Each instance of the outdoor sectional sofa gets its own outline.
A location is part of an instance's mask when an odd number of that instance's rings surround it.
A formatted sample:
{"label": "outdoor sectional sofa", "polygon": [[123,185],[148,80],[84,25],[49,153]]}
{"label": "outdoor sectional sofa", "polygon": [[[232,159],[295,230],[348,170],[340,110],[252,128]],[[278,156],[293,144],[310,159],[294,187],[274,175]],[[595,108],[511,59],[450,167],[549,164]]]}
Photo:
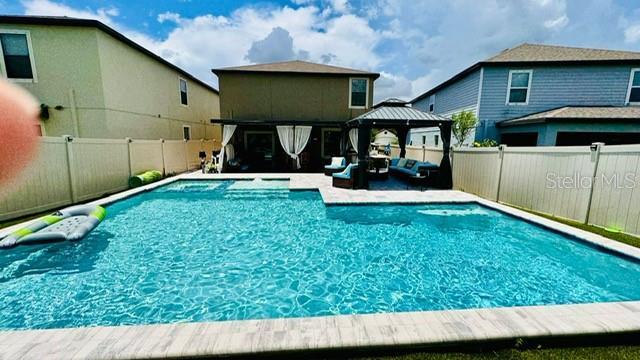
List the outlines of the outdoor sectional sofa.
{"label": "outdoor sectional sofa", "polygon": [[413,178],[419,175],[425,176],[428,183],[432,183],[435,181],[439,171],[439,166],[433,163],[401,158],[393,158],[389,167],[390,174],[400,178],[407,179]]}

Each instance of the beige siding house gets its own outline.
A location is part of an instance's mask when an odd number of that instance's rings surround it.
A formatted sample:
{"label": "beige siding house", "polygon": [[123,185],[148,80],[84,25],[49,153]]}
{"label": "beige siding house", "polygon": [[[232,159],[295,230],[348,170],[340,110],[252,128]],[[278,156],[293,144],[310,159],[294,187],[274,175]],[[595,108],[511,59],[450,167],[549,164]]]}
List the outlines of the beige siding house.
{"label": "beige siding house", "polygon": [[236,170],[261,171],[289,171],[297,168],[296,163],[283,149],[282,127],[295,127],[294,133],[301,131],[310,131],[304,136],[307,140],[303,149],[297,149],[300,169],[304,171],[318,171],[335,156],[342,156],[347,153],[350,144],[347,138],[345,123],[350,120],[371,110],[373,103],[374,81],[379,77],[379,73],[300,61],[283,62],[214,69],[214,73],[219,77],[221,116],[211,123],[237,126],[228,142],[234,149]]}
{"label": "beige siding house", "polygon": [[209,119],[220,117],[218,91],[207,84],[166,61],[98,21],[58,17],[0,16],[0,76],[27,88],[47,109],[43,114],[40,126],[41,134],[48,136],[70,135],[86,138],[180,139],[187,137],[194,139],[220,139],[220,126],[210,124]]}

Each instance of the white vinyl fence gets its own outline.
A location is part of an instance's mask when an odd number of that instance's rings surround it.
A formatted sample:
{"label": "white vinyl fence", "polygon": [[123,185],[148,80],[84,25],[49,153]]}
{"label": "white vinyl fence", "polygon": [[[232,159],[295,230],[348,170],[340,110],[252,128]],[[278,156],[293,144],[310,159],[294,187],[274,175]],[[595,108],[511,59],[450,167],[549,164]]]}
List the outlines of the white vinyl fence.
{"label": "white vinyl fence", "polygon": [[[442,149],[436,147],[416,146],[408,145],[405,147],[406,153],[406,158],[421,161],[425,161],[430,162],[434,164],[440,164],[442,157]],[[399,157],[400,149],[398,145],[391,145],[391,157],[394,158]]]}
{"label": "white vinyl fence", "polygon": [[36,213],[95,198],[127,189],[129,176],[149,170],[160,170],[165,176],[199,168],[199,151],[206,151],[208,159],[213,150],[220,147],[219,141],[211,140],[143,140],[121,139],[97,139],[62,137],[41,137],[38,152],[26,170],[9,185],[3,185],[0,189],[0,221]]}
{"label": "white vinyl fence", "polygon": [[542,213],[604,227],[616,229],[627,233],[640,235],[640,145],[607,146],[596,144],[592,146],[572,147],[525,147],[475,148],[455,149],[453,156],[453,176],[454,188],[492,200]]}

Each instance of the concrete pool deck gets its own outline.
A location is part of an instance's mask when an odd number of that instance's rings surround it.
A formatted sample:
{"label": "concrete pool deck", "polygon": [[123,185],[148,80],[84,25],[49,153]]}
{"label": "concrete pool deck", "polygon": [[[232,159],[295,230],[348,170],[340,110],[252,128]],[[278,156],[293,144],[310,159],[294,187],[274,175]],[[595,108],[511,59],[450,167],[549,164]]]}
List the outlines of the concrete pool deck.
{"label": "concrete pool deck", "polygon": [[[33,359],[117,359],[216,356],[297,351],[412,346],[430,347],[455,344],[516,339],[640,332],[640,301],[498,308],[327,316],[323,317],[187,323],[13,331],[0,331],[0,359],[24,358]],[[211,174],[191,173],[177,176],[136,189],[126,191],[92,202],[103,205],[182,179],[249,179],[257,177],[265,179],[290,179],[290,188],[298,190],[318,190],[326,205],[376,203],[418,203],[475,202],[513,215],[556,231],[569,234],[586,242],[640,260],[640,249],[509,207],[458,191],[373,191],[336,189],[331,186],[331,178],[320,174]],[[25,225],[19,224],[0,231],[0,237]]]}

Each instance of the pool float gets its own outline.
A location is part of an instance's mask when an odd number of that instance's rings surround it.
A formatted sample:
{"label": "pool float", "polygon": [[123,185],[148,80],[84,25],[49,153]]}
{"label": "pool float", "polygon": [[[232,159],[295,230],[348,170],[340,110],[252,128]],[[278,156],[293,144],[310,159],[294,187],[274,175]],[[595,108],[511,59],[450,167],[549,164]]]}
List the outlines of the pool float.
{"label": "pool float", "polygon": [[134,176],[130,177],[129,182],[129,188],[133,188],[148,184],[162,179],[162,173],[157,170],[150,170]]}
{"label": "pool float", "polygon": [[6,248],[21,244],[66,241],[76,241],[81,239],[94,229],[104,218],[106,214],[106,210],[102,207],[97,205],[79,205],[70,207],[40,218],[29,225],[10,234],[0,241],[0,248]]}

